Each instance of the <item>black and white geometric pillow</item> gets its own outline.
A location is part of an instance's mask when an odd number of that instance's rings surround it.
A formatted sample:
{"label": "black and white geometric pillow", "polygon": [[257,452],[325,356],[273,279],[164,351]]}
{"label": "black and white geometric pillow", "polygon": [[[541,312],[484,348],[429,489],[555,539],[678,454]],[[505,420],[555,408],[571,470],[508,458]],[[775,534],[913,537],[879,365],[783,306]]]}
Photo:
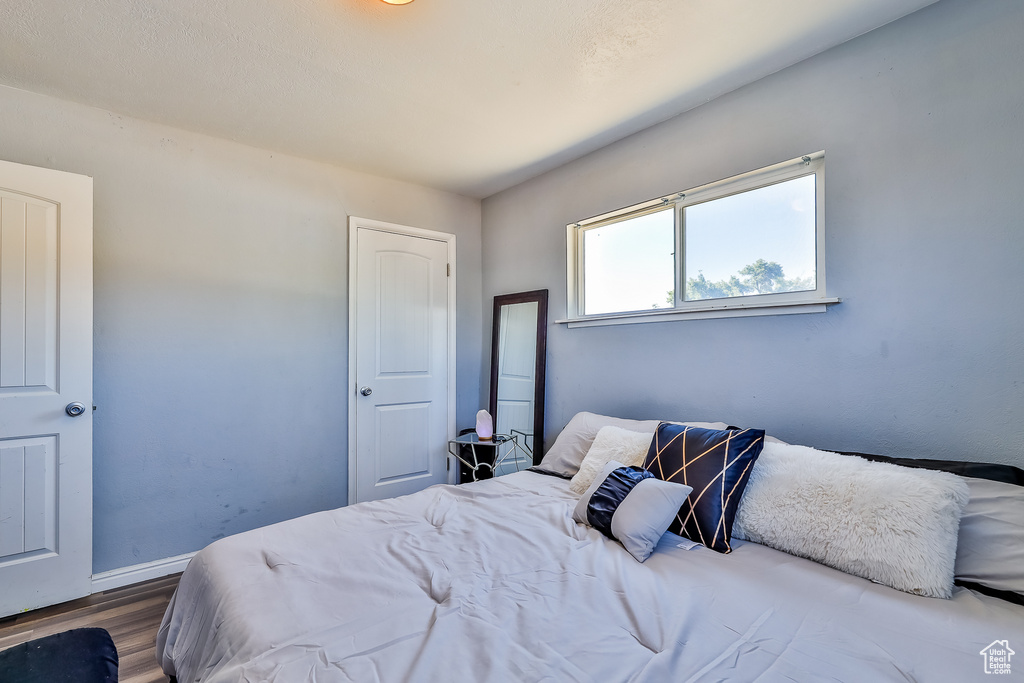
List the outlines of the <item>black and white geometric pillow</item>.
{"label": "black and white geometric pillow", "polygon": [[691,486],[694,493],[685,500],[668,530],[722,553],[731,553],[731,531],[737,508],[754,464],[763,447],[765,431],[757,429],[737,429],[715,430],[662,422],[656,432],[643,466],[660,479]]}

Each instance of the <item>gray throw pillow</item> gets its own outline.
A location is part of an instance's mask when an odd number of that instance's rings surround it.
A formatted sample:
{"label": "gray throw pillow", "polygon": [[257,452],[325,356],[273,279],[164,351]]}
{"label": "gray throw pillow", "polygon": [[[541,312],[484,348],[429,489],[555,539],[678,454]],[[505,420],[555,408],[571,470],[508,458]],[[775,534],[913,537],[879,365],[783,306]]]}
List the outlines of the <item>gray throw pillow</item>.
{"label": "gray throw pillow", "polygon": [[983,479],[964,477],[970,489],[970,499],[961,517],[955,564],[955,579],[972,582],[998,590],[1024,594],[1024,487]]}
{"label": "gray throw pillow", "polygon": [[573,513],[574,521],[594,527],[610,538],[617,540],[638,562],[645,562],[691,491],[691,487],[658,479],[641,467],[627,467],[616,461],[610,461],[578,502]]}

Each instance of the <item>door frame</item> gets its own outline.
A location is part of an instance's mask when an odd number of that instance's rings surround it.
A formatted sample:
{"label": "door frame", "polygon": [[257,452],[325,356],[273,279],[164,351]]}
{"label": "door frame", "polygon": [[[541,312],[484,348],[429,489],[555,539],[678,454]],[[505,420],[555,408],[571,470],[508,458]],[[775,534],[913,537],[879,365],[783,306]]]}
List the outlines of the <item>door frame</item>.
{"label": "door frame", "polygon": [[[456,235],[349,215],[348,220],[348,268],[349,312],[347,385],[350,391],[346,394],[348,406],[348,505],[356,504],[358,457],[356,450],[356,415],[358,386],[355,374],[357,350],[357,256],[357,238],[359,229],[371,230],[438,241],[446,244],[449,271],[447,305],[448,324],[447,335],[447,400],[448,416],[447,435],[449,440],[455,437],[456,429]],[[449,484],[455,483],[455,471],[450,466],[450,458],[446,457],[447,480]]]}

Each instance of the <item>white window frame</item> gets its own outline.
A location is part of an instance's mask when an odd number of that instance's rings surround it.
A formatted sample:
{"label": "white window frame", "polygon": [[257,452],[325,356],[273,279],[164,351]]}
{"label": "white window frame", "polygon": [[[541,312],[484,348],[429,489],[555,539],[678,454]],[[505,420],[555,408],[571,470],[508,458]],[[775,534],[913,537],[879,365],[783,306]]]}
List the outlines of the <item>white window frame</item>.
{"label": "white window frame", "polygon": [[[567,319],[557,321],[570,327],[625,324],[685,319],[756,316],[824,312],[829,304],[840,303],[840,298],[826,297],[824,195],[824,150],[770,166],[654,199],[567,225]],[[802,177],[815,174],[815,219],[816,289],[807,291],[774,293],[691,301],[684,301],[686,276],[685,267],[683,211],[686,207]],[[584,315],[583,240],[586,231],[657,211],[671,205],[675,213],[675,269],[674,305],[670,308]]]}

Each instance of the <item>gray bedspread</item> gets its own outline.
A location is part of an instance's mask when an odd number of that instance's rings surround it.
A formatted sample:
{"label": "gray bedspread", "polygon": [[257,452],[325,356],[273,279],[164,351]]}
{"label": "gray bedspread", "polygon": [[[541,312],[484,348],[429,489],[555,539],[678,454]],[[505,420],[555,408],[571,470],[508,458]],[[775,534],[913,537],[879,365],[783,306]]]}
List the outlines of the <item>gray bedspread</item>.
{"label": "gray bedspread", "polygon": [[639,564],[619,545],[570,519],[574,497],[566,481],[525,472],[464,486],[437,486],[413,495],[319,513],[219,540],[196,555],[183,575],[160,629],[156,653],[165,671],[183,682],[498,681],[964,681],[985,680],[981,650],[997,639],[1024,653],[1024,608],[957,587],[952,601],[914,596],[752,543],[736,542],[734,552],[726,556],[702,548],[683,550],[678,537],[667,533],[646,563]]}

